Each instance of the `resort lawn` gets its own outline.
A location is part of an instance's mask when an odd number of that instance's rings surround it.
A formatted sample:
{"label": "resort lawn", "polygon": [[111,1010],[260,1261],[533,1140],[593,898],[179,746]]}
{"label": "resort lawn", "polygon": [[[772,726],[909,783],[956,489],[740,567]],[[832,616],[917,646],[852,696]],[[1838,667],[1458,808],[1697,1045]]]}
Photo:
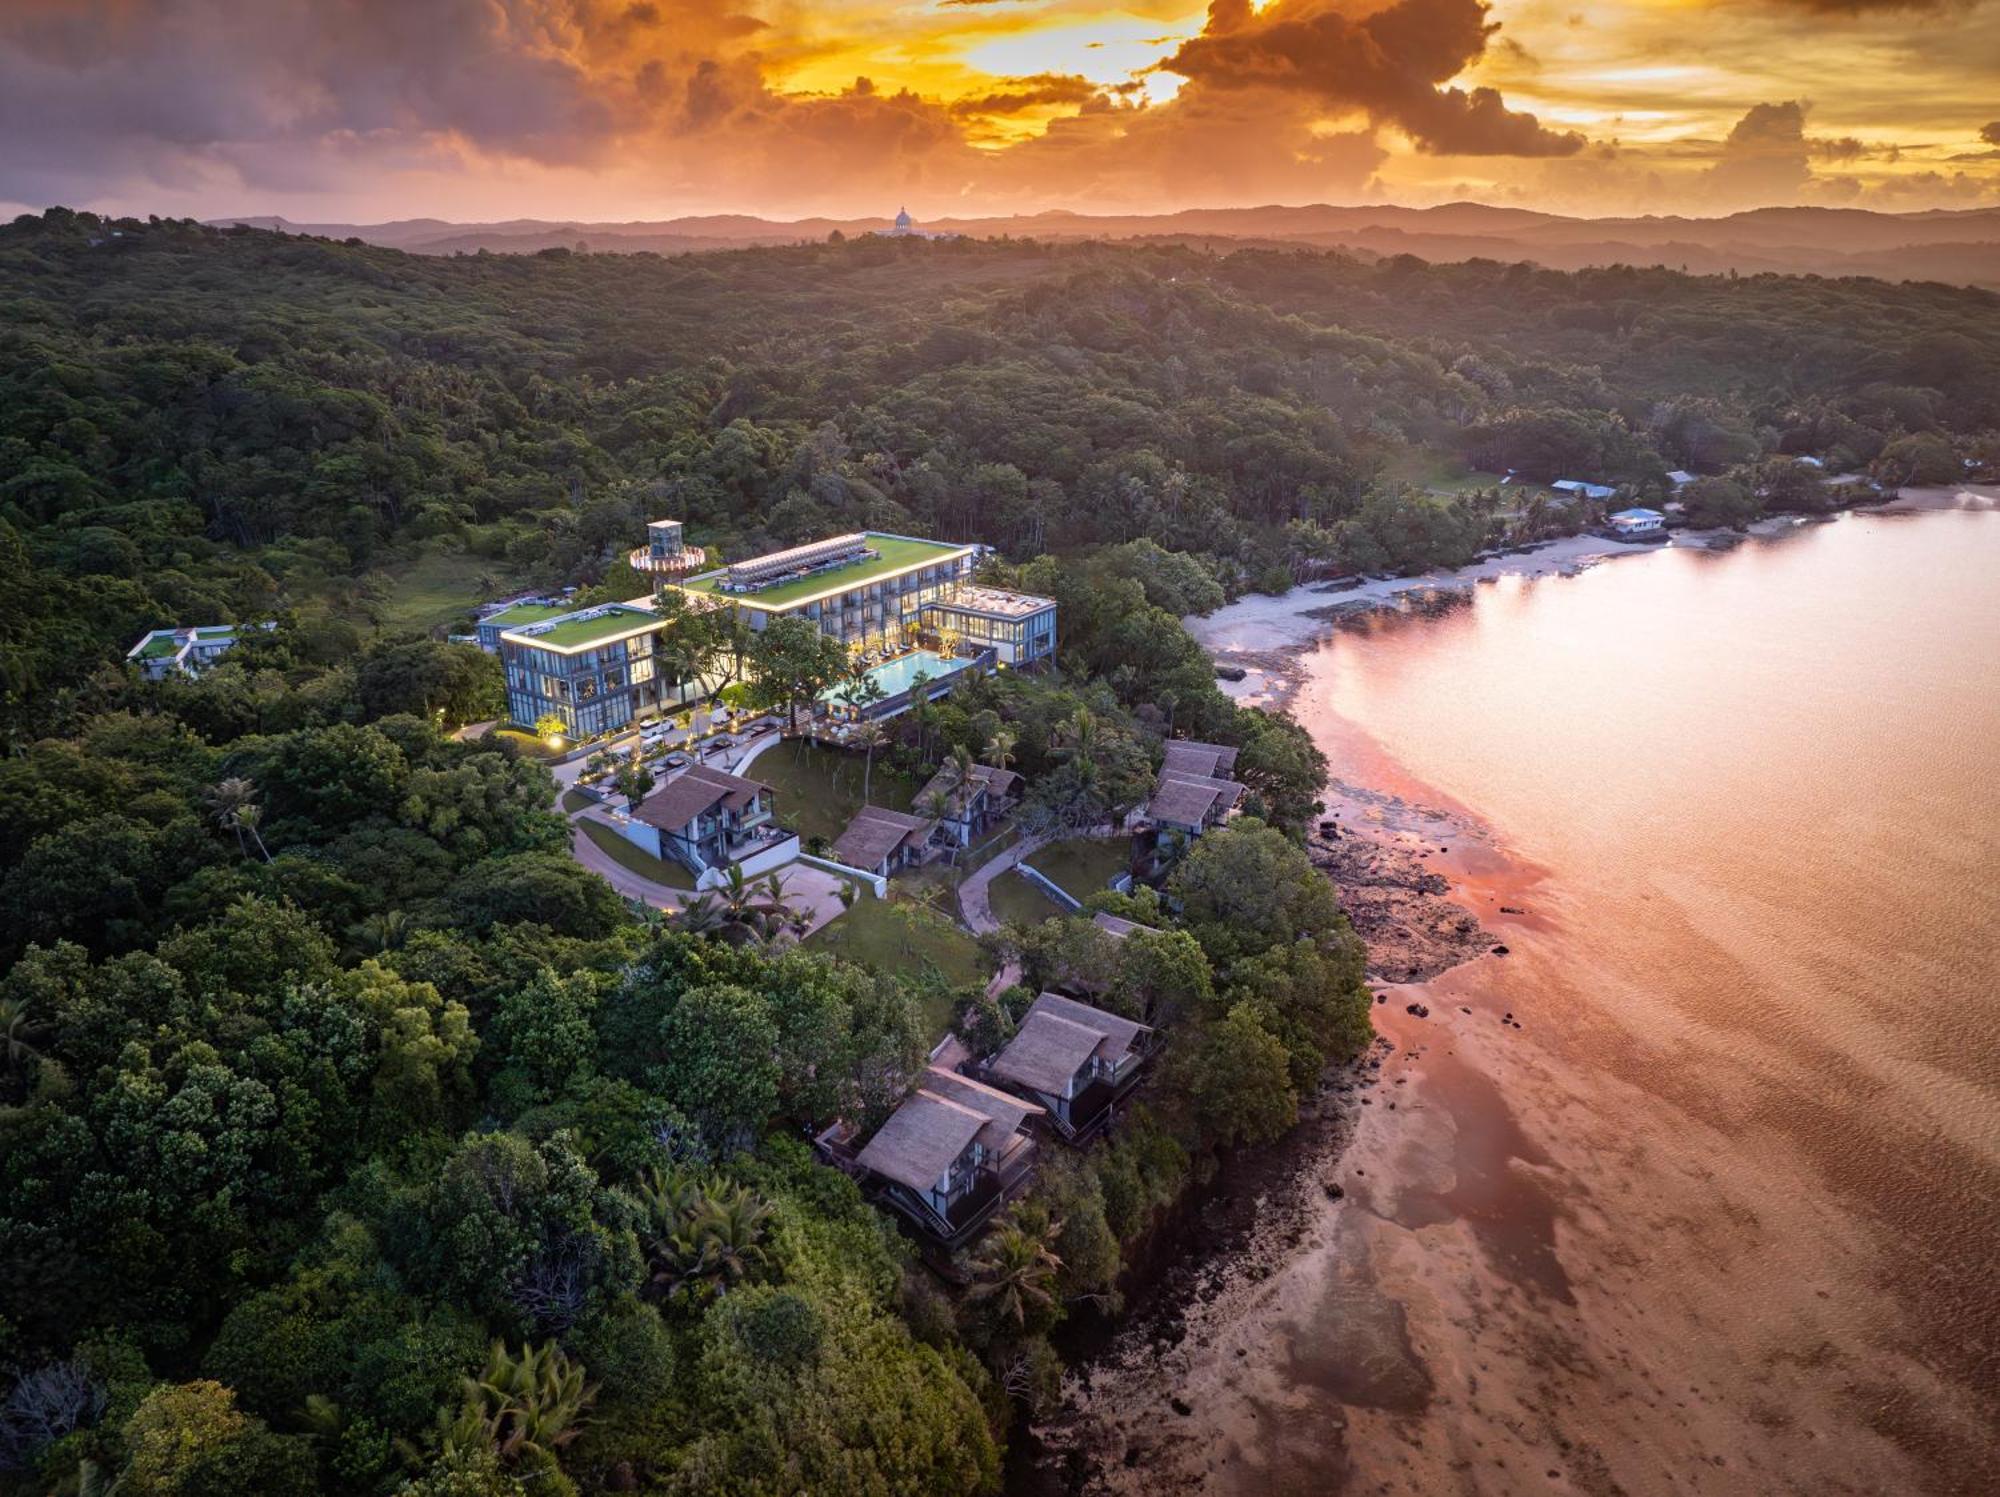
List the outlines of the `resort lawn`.
{"label": "resort lawn", "polygon": [[577,789],[571,789],[564,792],[560,802],[562,811],[569,814],[598,803],[594,798]]}
{"label": "resort lawn", "polygon": [[[749,778],[770,785],[775,792],[778,818],[808,842],[815,836],[836,840],[862,805],[865,755],[798,739],[779,743],[760,754],[744,773]],[[886,754],[878,752],[870,786],[870,804],[893,810],[908,811],[920,786],[908,776],[899,774],[886,765]]]}
{"label": "resort lawn", "polygon": [[[953,921],[918,901],[898,897],[893,891],[887,900],[863,894],[850,909],[808,938],[806,945],[847,959],[879,973],[914,977],[930,970],[952,988],[985,984],[996,966],[977,940]],[[924,996],[926,1033],[940,1036],[950,1024],[950,993],[936,990]]]}
{"label": "resort lawn", "polygon": [[720,592],[720,579],[692,580],[684,585],[687,591],[726,597],[739,602],[778,608],[827,593],[841,591],[908,569],[945,560],[970,549],[962,545],[870,534],[867,542],[877,556],[750,593],[727,594]]}
{"label": "resort lawn", "polygon": [[1004,924],[1035,925],[1046,919],[1067,914],[1053,900],[1015,870],[1010,869],[992,879],[988,887],[989,901],[994,917]]}
{"label": "resort lawn", "polygon": [[1109,838],[1074,837],[1050,844],[1029,856],[1025,861],[1061,888],[1080,900],[1108,887],[1112,879],[1128,870],[1131,842],[1125,837]]}
{"label": "resort lawn", "polygon": [[695,889],[694,874],[676,862],[654,858],[605,823],[587,818],[578,823],[585,835],[615,862],[627,870],[652,881],[674,889],[691,892]]}

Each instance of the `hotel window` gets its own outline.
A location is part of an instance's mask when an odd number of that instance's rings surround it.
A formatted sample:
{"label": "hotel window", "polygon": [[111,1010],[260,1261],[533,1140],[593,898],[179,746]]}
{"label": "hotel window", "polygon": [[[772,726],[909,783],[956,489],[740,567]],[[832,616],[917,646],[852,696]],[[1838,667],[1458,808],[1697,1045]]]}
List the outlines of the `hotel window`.
{"label": "hotel window", "polygon": [[595,676],[585,676],[578,679],[575,684],[576,699],[580,702],[593,700],[598,695],[598,683]]}
{"label": "hotel window", "polygon": [[634,660],[630,668],[630,679],[633,684],[639,684],[652,680],[655,672],[655,663],[651,658]]}
{"label": "hotel window", "polygon": [[627,656],[633,660],[649,657],[654,653],[654,637],[649,634],[642,634],[627,641]]}

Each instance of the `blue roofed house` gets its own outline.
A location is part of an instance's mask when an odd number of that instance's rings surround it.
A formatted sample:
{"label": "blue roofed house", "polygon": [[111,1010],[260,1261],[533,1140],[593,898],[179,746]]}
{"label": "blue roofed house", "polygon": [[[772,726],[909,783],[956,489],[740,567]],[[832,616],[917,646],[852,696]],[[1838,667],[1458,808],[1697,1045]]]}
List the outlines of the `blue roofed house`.
{"label": "blue roofed house", "polygon": [[1661,512],[1647,508],[1631,508],[1609,515],[1608,523],[1612,532],[1621,538],[1645,538],[1659,536],[1664,532],[1665,517]]}

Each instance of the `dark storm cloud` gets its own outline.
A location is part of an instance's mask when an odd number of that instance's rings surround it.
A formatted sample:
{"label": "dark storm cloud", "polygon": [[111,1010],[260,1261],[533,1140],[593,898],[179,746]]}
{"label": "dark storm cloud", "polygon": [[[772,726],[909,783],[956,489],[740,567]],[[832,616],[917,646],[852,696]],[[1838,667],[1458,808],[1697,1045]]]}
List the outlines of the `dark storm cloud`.
{"label": "dark storm cloud", "polygon": [[1005,80],[1005,86],[983,95],[971,96],[954,101],[950,108],[953,114],[963,117],[1017,114],[1028,109],[1056,105],[1082,105],[1095,99],[1101,91],[1098,85],[1080,76],[1061,74],[1038,74]]}
{"label": "dark storm cloud", "polygon": [[1439,154],[1534,156],[1570,156],[1584,147],[1582,135],[1548,130],[1531,114],[1509,110],[1494,89],[1446,87],[1447,82],[1483,55],[1495,28],[1484,0],[1404,0],[1360,17],[1336,0],[1282,0],[1256,13],[1245,0],[1214,0],[1206,28],[1159,65],[1207,89],[1284,91],[1306,98],[1322,109],[1362,111],[1377,123],[1402,129],[1424,151]]}

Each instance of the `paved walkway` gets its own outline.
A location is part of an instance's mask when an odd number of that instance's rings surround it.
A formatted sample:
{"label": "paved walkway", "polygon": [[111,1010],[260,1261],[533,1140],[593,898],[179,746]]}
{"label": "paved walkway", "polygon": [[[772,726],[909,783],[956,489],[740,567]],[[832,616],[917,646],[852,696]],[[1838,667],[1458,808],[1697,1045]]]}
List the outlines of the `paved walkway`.
{"label": "paved walkway", "polygon": [[996,931],[1001,927],[991,910],[989,888],[994,877],[1011,869],[1024,858],[1041,848],[1049,839],[1045,836],[1037,835],[1025,837],[986,863],[966,875],[958,890],[959,903],[965,923],[976,935]]}
{"label": "paved walkway", "polygon": [[671,913],[680,909],[683,903],[692,897],[689,892],[650,880],[626,868],[597,846],[579,823],[586,819],[596,820],[603,825],[611,824],[591,815],[592,807],[569,815],[572,855],[580,865],[598,874],[620,894]]}

